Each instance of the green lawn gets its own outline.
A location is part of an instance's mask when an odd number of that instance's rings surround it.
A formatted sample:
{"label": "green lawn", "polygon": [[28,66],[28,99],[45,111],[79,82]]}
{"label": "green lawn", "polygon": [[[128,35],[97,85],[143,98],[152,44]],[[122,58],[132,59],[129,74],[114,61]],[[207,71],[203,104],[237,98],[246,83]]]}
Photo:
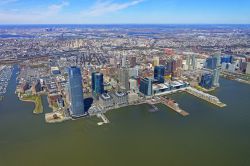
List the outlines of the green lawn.
{"label": "green lawn", "polygon": [[33,95],[29,96],[25,96],[21,99],[23,100],[30,101],[35,103],[35,110],[34,108],[33,113],[38,114],[43,113],[43,109],[42,100],[40,95]]}

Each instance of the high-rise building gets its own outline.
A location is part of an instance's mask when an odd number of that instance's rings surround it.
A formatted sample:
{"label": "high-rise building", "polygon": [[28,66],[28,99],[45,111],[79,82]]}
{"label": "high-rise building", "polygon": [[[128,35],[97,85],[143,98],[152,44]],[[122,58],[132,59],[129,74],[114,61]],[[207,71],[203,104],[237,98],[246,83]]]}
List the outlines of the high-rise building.
{"label": "high-rise building", "polygon": [[121,65],[122,63],[121,67],[127,67],[127,58],[124,54],[121,61],[122,61]]}
{"label": "high-rise building", "polygon": [[103,74],[98,72],[93,72],[92,75],[92,91],[94,96],[97,97],[104,93],[104,87]]}
{"label": "high-rise building", "polygon": [[130,68],[129,71],[129,77],[134,77],[135,78],[139,76],[139,68],[137,67],[133,67],[135,68]]}
{"label": "high-rise building", "polygon": [[165,67],[163,66],[155,66],[154,71],[154,80],[155,78],[158,82],[159,83],[164,83],[165,82],[164,78],[165,74]]}
{"label": "high-rise building", "polygon": [[208,89],[212,88],[213,84],[213,78],[212,74],[208,73],[206,73],[202,75],[201,80],[199,84],[200,86],[205,88]]}
{"label": "high-rise building", "polygon": [[250,74],[250,62],[247,62],[246,73],[246,74]]}
{"label": "high-rise building", "polygon": [[223,63],[233,63],[233,56],[229,55],[226,55],[221,57],[221,63],[220,61],[221,65]]}
{"label": "high-rise building", "polygon": [[197,68],[197,62],[196,55],[194,53],[192,56],[191,67],[191,69],[194,70]]}
{"label": "high-rise building", "polygon": [[138,83],[136,79],[129,79],[130,90],[133,91],[138,91]]}
{"label": "high-rise building", "polygon": [[36,80],[33,84],[31,90],[32,88],[32,93],[35,94],[42,91],[42,86],[40,80]]}
{"label": "high-rise building", "polygon": [[153,60],[153,66],[159,66],[160,61],[159,57],[154,57]]}
{"label": "high-rise building", "polygon": [[120,88],[123,90],[128,91],[129,89],[129,69],[124,67],[122,68],[120,68],[119,73],[119,78]]}
{"label": "high-rise building", "polygon": [[69,93],[70,111],[71,116],[74,118],[76,118],[84,116],[87,114],[87,111],[85,111],[84,106],[83,90],[82,81],[81,71],[80,68],[76,67],[70,67],[69,70],[69,88],[68,86]]}
{"label": "high-rise building", "polygon": [[212,70],[217,68],[217,58],[215,57],[210,57],[206,59],[206,66],[205,67],[209,69],[213,69]]}
{"label": "high-rise building", "polygon": [[130,62],[130,67],[132,67],[132,68],[136,66],[137,64],[136,60],[138,59],[135,57],[131,57]]}
{"label": "high-rise building", "polygon": [[187,55],[186,61],[187,67],[188,65],[188,70],[195,70],[197,67],[197,62],[196,55],[195,54],[189,55],[191,54]]}
{"label": "high-rise building", "polygon": [[152,90],[153,92],[152,88],[153,80],[149,78],[143,78],[140,80],[140,84],[139,91],[146,96],[150,96],[153,94]]}
{"label": "high-rise building", "polygon": [[220,86],[219,81],[220,73],[220,69],[218,68],[216,69],[214,69],[213,72],[213,86],[218,87]]}

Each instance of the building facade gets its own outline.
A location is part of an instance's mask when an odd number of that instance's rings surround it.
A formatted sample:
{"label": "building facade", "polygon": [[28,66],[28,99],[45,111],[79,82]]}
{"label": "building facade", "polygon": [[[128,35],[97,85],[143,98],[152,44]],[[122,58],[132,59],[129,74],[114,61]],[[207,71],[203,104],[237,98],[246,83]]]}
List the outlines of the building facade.
{"label": "building facade", "polygon": [[156,66],[154,69],[154,80],[155,78],[158,82],[159,83],[164,83],[165,82],[164,78],[165,74],[165,67],[163,66]]}
{"label": "building facade", "polygon": [[209,73],[206,73],[202,75],[199,85],[204,88],[208,89],[212,88],[213,84],[213,75]]}
{"label": "building facade", "polygon": [[99,96],[104,93],[104,83],[103,74],[98,72],[94,72],[93,74],[92,72],[92,90],[93,94],[95,97]]}
{"label": "building facade", "polygon": [[82,117],[83,116],[87,114],[87,111],[85,111],[84,106],[83,89],[82,82],[82,78],[80,68],[76,67],[70,67],[69,70],[69,84],[68,88],[69,92],[70,112],[71,116],[74,118]]}
{"label": "building facade", "polygon": [[153,94],[152,90],[153,92],[152,88],[153,84],[153,80],[149,78],[143,78],[140,80],[140,84],[139,91],[146,96],[150,96]]}

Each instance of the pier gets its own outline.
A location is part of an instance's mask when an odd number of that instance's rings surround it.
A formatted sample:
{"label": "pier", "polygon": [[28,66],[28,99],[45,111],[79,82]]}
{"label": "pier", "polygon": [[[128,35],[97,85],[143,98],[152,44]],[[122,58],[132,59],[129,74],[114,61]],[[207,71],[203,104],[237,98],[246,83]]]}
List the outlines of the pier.
{"label": "pier", "polygon": [[158,111],[159,109],[154,105],[156,104],[160,104],[160,103],[168,107],[172,110],[183,116],[187,116],[190,114],[179,107],[178,103],[177,103],[173,100],[169,98],[160,97],[157,99],[152,99],[147,101],[148,104],[152,106],[154,110]]}
{"label": "pier", "polygon": [[191,87],[190,87],[186,89],[186,92],[194,96],[204,100],[219,107],[221,107],[221,108],[226,106],[226,104],[222,103],[217,97],[203,92],[198,90]]}
{"label": "pier", "polygon": [[177,103],[173,100],[169,98],[167,99],[163,97],[159,98],[161,99],[161,103],[170,108],[172,108],[170,109],[178,113],[183,116],[187,116],[190,114],[179,107],[178,103]]}
{"label": "pier", "polygon": [[103,121],[104,122],[99,122],[98,125],[101,125],[110,123],[110,122],[106,116],[102,113],[98,113],[97,116],[97,117],[102,119]]}

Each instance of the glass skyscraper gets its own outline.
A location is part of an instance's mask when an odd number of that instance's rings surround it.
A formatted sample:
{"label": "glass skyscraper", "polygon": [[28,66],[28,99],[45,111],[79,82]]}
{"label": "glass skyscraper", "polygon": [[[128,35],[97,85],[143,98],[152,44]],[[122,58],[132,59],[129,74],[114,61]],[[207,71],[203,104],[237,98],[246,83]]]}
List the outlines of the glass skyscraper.
{"label": "glass skyscraper", "polygon": [[159,83],[164,83],[165,81],[164,82],[165,71],[165,67],[163,66],[156,66],[154,69],[154,80],[155,78],[158,82]]}
{"label": "glass skyscraper", "polygon": [[153,94],[152,90],[152,86],[153,82],[152,79],[148,78],[143,78],[143,80],[142,78],[140,82],[140,86],[139,88],[140,92],[146,96],[151,96]]}
{"label": "glass skyscraper", "polygon": [[83,93],[82,78],[80,68],[76,67],[70,67],[68,71],[69,73],[69,88],[68,86],[69,91],[70,107],[70,113],[73,118],[76,118],[81,117],[87,114],[87,111],[84,110],[84,100]]}
{"label": "glass skyscraper", "polygon": [[94,96],[96,97],[104,93],[104,87],[103,74],[98,72],[94,72],[93,74],[92,72],[92,91]]}
{"label": "glass skyscraper", "polygon": [[208,89],[212,88],[213,84],[213,75],[209,73],[206,73],[202,75],[201,80],[199,84],[201,86],[207,89]]}

